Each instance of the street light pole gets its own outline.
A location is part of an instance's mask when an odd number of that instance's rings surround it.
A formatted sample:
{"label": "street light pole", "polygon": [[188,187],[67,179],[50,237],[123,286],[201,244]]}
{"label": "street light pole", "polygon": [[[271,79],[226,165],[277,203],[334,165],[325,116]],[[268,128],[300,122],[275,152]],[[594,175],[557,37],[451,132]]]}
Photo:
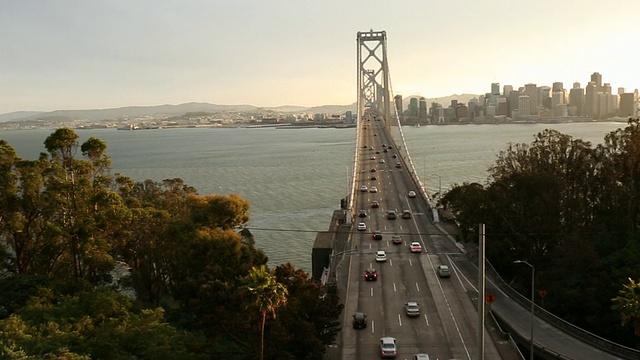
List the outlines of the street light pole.
{"label": "street light pole", "polygon": [[531,317],[530,340],[530,360],[534,360],[534,323],[535,317],[534,313],[535,309],[535,302],[534,304],[535,296],[535,267],[526,261],[520,260],[516,260],[512,263],[517,264],[525,264],[531,267]]}
{"label": "street light pole", "polygon": [[437,176],[439,181],[439,185],[438,198],[441,198],[442,196],[441,190],[442,192],[441,183],[441,176],[437,174],[434,173],[434,174],[431,175]]}

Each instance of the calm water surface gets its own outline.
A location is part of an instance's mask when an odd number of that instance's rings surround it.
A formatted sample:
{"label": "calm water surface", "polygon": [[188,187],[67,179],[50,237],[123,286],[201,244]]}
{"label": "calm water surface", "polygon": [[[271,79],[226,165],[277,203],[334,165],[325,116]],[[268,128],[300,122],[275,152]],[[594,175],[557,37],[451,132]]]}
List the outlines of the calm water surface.
{"label": "calm water surface", "polygon": [[[177,129],[122,131],[112,129],[90,130],[77,130],[81,143],[93,135],[108,143],[107,154],[112,158],[112,173],[119,172],[138,181],[180,178],[197,189],[200,194],[235,192],[252,202],[250,226],[256,238],[256,245],[266,251],[272,265],[289,262],[310,272],[311,248],[317,231],[327,231],[332,211],[339,208],[339,199],[345,195],[355,148],[355,130],[326,128],[295,129],[253,128],[249,129]],[[484,182],[488,176],[487,169],[494,163],[496,155],[510,143],[531,142],[535,134],[549,128],[595,143],[602,142],[605,134],[625,125],[620,123],[572,123],[565,124],[425,126],[402,128],[416,168],[432,193],[438,191],[438,176],[445,191],[451,184],[469,181]],[[24,131],[0,131],[0,138],[9,142],[23,158],[34,159],[45,150],[43,142],[54,130],[28,130]]]}

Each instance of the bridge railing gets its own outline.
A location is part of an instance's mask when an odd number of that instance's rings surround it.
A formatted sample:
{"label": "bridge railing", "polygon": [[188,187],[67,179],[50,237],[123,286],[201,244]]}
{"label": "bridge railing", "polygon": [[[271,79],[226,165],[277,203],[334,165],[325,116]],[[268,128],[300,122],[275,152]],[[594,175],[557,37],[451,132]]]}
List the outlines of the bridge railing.
{"label": "bridge railing", "polygon": [[[558,328],[574,337],[592,345],[602,350],[625,359],[640,359],[640,351],[621,345],[598,336],[574,325],[558,317],[535,304],[535,312],[536,316]],[[419,177],[407,146],[398,115],[395,113],[394,119],[391,119],[389,125],[395,128],[396,133],[390,131],[390,134],[398,153],[401,158],[415,185],[419,188],[422,195],[427,201],[430,208],[434,208],[433,200],[428,193],[424,184]],[[505,282],[490,264],[486,270],[491,272],[494,278],[498,280],[499,288],[522,306],[528,309],[531,305],[530,300],[522,295]],[[540,346],[539,350],[547,352],[555,356],[562,356]]]}
{"label": "bridge railing", "polygon": [[[598,336],[574,325],[558,317],[539,306],[534,303],[534,311],[536,316],[557,328],[584,342],[592,345],[604,351],[626,359],[640,359],[640,351],[618,344]],[[487,260],[487,272],[491,274],[493,279],[497,282],[500,289],[523,307],[528,308],[531,306],[531,301],[507,284],[493,267]]]}

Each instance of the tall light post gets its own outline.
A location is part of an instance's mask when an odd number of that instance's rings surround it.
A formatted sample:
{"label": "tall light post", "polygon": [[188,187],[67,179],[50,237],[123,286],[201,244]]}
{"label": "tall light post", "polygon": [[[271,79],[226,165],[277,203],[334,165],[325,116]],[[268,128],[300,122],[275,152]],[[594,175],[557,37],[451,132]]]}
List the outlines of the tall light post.
{"label": "tall light post", "polygon": [[439,198],[443,197],[442,196],[441,190],[442,192],[441,183],[441,176],[437,174],[434,173],[430,175],[432,175],[437,176],[439,181],[438,199]]}
{"label": "tall light post", "polygon": [[535,267],[526,261],[520,260],[516,260],[512,263],[517,264],[524,264],[528,265],[531,269],[531,312],[530,345],[530,360],[534,360],[534,323],[535,317],[534,313],[535,309],[535,302],[534,304],[535,296]]}

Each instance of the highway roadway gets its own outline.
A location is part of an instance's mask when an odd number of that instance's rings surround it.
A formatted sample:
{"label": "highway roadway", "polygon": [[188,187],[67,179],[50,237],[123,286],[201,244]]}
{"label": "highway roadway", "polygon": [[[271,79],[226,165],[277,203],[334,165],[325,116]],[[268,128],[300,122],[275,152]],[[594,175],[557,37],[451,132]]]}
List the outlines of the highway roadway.
{"label": "highway roadway", "polygon": [[[379,121],[372,115],[365,115],[359,128],[357,165],[356,194],[354,214],[366,209],[367,217],[354,217],[351,238],[351,253],[342,337],[342,360],[379,358],[379,339],[388,336],[396,338],[398,348],[397,359],[412,359],[415,353],[428,353],[432,359],[478,359],[477,313],[471,298],[473,283],[457,270],[451,259],[462,256],[460,250],[428,219],[426,202],[407,175],[404,163],[396,167],[400,157],[394,159],[395,146],[384,129],[384,121]],[[356,312],[367,313],[367,328],[357,330],[352,328],[351,315]],[[490,336],[485,332],[485,359],[501,358]],[[406,301],[418,301],[421,316],[409,318],[404,311]],[[441,264],[450,265],[451,278],[439,278],[435,267]],[[376,281],[364,281],[364,273],[369,268],[375,268],[379,276]],[[420,253],[410,253],[409,244],[414,241],[419,242],[424,250]],[[387,262],[376,262],[377,250],[384,250],[387,255]],[[394,221],[385,217],[389,210],[395,210],[399,216]],[[391,235],[401,235],[402,244],[392,244]],[[374,240],[371,235],[374,230],[382,232],[382,240]],[[401,217],[403,210],[410,210],[413,216],[408,220]],[[355,230],[358,222],[365,222],[367,229],[363,231]],[[380,208],[371,208],[372,200],[380,201]],[[408,198],[411,189],[419,194],[416,198]],[[368,192],[373,185],[378,189],[377,193]],[[366,192],[359,191],[362,185],[368,187]],[[383,144],[388,145],[385,153]]]}

